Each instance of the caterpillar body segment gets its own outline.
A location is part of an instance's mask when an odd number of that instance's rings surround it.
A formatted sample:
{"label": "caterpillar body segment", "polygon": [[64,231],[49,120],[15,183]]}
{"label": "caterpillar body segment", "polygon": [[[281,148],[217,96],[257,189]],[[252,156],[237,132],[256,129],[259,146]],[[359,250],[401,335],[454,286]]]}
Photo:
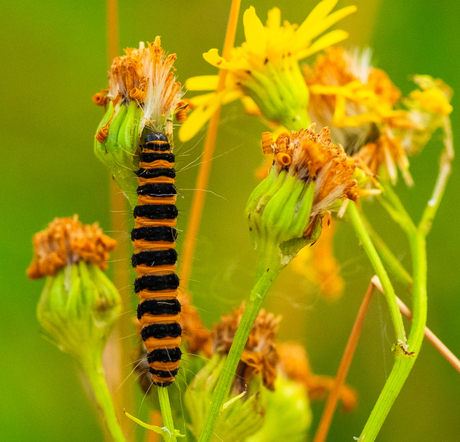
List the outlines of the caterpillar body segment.
{"label": "caterpillar body segment", "polygon": [[178,297],[179,279],[175,272],[178,253],[174,250],[177,233],[175,228],[178,212],[175,205],[177,194],[174,184],[176,173],[174,168],[175,158],[165,134],[154,132],[147,135],[140,156],[140,169],[135,173],[138,177],[138,205],[134,208],[135,226],[130,235],[135,251],[132,257],[132,266],[138,274],[133,288],[140,299],[137,311],[137,316],[142,325],[141,335],[147,350],[147,359],[153,383],[161,388],[171,385],[178,371],[181,358],[180,344],[182,331],[179,322],[181,307]]}

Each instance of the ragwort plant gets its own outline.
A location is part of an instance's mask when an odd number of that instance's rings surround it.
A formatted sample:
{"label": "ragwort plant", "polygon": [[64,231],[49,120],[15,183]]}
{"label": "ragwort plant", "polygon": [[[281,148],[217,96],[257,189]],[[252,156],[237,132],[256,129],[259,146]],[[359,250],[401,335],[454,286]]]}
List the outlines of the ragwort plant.
{"label": "ragwort plant", "polygon": [[[220,69],[219,75],[189,78],[182,88],[173,69],[176,54],[165,55],[159,37],[114,59],[109,75],[109,87],[92,98],[106,110],[95,134],[94,153],[108,168],[134,210],[135,224],[131,237],[135,249],[131,263],[138,274],[133,288],[140,299],[137,316],[138,345],[134,367],[153,410],[161,410],[163,425],[146,424],[126,412],[127,416],[170,441],[183,440],[206,442],[212,440],[263,442],[275,440],[303,441],[309,439],[312,414],[309,403],[332,389],[348,410],[356,405],[355,391],[344,384],[344,376],[336,380],[312,374],[302,345],[295,343],[277,343],[276,335],[281,318],[261,308],[279,272],[296,257],[295,265],[320,272],[335,262],[329,245],[322,248],[321,236],[330,236],[329,224],[332,217],[351,223],[371,263],[384,293],[393,325],[394,364],[390,374],[358,440],[374,441],[419,354],[425,331],[427,311],[426,240],[443,195],[454,153],[450,121],[452,90],[441,80],[419,75],[414,77],[417,88],[404,98],[385,72],[373,67],[371,51],[348,51],[335,45],[349,37],[344,30],[328,31],[330,27],[356,10],[354,5],[334,11],[337,0],[322,0],[299,26],[282,21],[279,8],[270,9],[265,26],[251,7],[243,13],[245,43],[232,47],[240,2],[234,1],[222,57],[215,48],[202,55],[207,62]],[[270,166],[249,198],[244,212],[257,261],[255,283],[246,301],[209,330],[204,325],[187,289],[195,238],[187,237],[182,268],[176,276],[176,174],[174,168],[174,118],[181,126],[177,135],[183,142],[193,138],[209,120],[205,156],[212,150],[222,105],[239,98],[247,112],[266,123],[268,131],[261,134],[261,152],[268,157]],[[75,218],[52,222],[49,232],[37,235],[35,255],[28,277],[50,276],[38,309],[40,323],[61,350],[73,353],[84,366],[113,440],[127,440],[120,428],[102,375],[101,356],[103,345],[120,309],[120,299],[114,287],[100,272],[114,243],[94,227],[82,227]],[[393,189],[400,174],[408,186],[413,186],[408,157],[420,153],[436,130],[442,130],[444,145],[437,182],[419,223],[413,222]],[[412,273],[404,269],[364,216],[363,207],[380,204],[408,237],[412,259]],[[386,270],[412,291],[413,322],[408,333],[405,329],[396,294]],[[313,262],[296,258],[307,245],[323,252],[324,258]],[[190,225],[195,237],[204,199],[192,206]],[[202,163],[197,189],[205,190],[210,161]],[[211,90],[203,95],[183,98],[184,91]],[[318,433],[314,441],[324,440],[327,429]],[[67,337],[58,333],[65,321]]]}

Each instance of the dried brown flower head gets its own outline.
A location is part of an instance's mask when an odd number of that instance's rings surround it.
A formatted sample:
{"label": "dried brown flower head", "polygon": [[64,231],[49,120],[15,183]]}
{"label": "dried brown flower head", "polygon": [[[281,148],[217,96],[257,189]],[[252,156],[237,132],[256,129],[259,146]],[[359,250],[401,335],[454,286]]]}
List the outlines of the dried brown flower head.
{"label": "dried brown flower head", "polygon": [[101,270],[106,270],[110,251],[116,248],[116,241],[105,235],[97,223],[90,225],[83,225],[78,219],[78,215],[71,218],[57,218],[49,224],[48,228],[36,234],[33,239],[34,249],[34,256],[32,262],[27,270],[28,279],[36,279],[56,275],[58,270],[68,265],[73,265],[83,260],[89,263],[98,265]]}
{"label": "dried brown flower head", "polygon": [[[259,314],[254,323],[237,369],[234,383],[234,387],[240,392],[244,391],[250,377],[261,373],[262,375],[264,386],[271,390],[274,390],[274,382],[276,378],[276,367],[279,358],[275,341],[276,334],[281,320],[281,316],[275,317],[274,313],[267,313],[263,308]],[[211,338],[213,353],[228,353],[233,341],[244,310],[244,302],[241,307],[234,310],[232,315],[223,316],[220,323],[213,327]]]}

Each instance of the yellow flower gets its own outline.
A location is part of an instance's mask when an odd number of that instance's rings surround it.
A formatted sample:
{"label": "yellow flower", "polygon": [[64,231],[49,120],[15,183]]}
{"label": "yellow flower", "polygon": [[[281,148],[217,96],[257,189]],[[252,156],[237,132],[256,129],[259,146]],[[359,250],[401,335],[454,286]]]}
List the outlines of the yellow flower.
{"label": "yellow flower", "polygon": [[[361,168],[377,176],[383,165],[392,183],[396,184],[399,168],[407,185],[413,184],[409,169],[407,154],[418,152],[429,140],[433,132],[443,124],[443,119],[447,117],[453,109],[449,102],[453,91],[444,83],[427,76],[417,76],[413,79],[422,90],[413,91],[407,98],[400,99],[401,93],[393,84],[386,73],[370,65],[370,51],[349,53],[342,48],[328,48],[325,55],[319,55],[313,68],[306,67],[304,74],[310,93],[309,116],[321,124],[330,127],[334,140],[342,144],[349,155],[353,154]],[[401,104],[405,105],[407,109],[401,109]]]}
{"label": "yellow flower", "polygon": [[[243,20],[246,41],[239,47],[233,49],[229,61],[222,58],[216,49],[212,49],[203,55],[206,61],[217,67],[228,71],[224,90],[192,98],[189,102],[195,109],[180,129],[179,136],[182,141],[192,138],[206,122],[219,106],[245,96],[250,97],[268,120],[279,123],[291,130],[299,130],[310,121],[306,112],[309,95],[300,71],[298,61],[348,37],[348,33],[341,30],[334,30],[313,41],[316,38],[338,21],[356,10],[356,6],[350,6],[331,13],[338,0],[323,0],[316,6],[303,23],[299,26],[285,22],[281,25],[280,11],[277,7],[269,11],[267,23],[265,27],[256,14],[254,7],[250,7],[244,14]],[[186,83],[186,88],[190,90],[203,90],[216,91],[218,82],[218,76],[202,76],[189,79]]]}
{"label": "yellow flower", "polygon": [[426,75],[416,75],[413,79],[421,90],[412,91],[407,97],[403,98],[403,103],[409,110],[409,118],[417,124],[417,127],[400,134],[404,150],[409,154],[419,153],[429,140],[434,131],[440,127],[446,126],[449,116],[453,109],[450,103],[453,93],[452,89],[440,79],[435,79]]}
{"label": "yellow flower", "polygon": [[311,94],[309,109],[310,116],[320,124],[333,127],[332,134],[344,147],[348,154],[352,154],[363,145],[362,142],[369,138],[375,124],[389,124],[393,127],[403,124],[410,124],[405,111],[393,109],[394,105],[398,103],[401,93],[382,70],[374,68],[370,65],[370,58],[371,54],[369,50],[348,52],[341,48],[327,48],[326,54],[318,56],[313,68],[306,67],[305,72],[305,78]]}

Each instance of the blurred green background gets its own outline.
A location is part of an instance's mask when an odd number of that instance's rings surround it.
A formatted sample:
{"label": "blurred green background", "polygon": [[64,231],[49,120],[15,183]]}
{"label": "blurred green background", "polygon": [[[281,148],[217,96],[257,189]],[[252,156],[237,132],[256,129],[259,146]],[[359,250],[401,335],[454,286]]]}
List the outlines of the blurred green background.
{"label": "blurred green background", "polygon": [[[44,281],[26,281],[25,270],[32,258],[31,237],[55,218],[77,214],[85,224],[98,220],[106,231],[110,231],[109,182],[108,170],[92,156],[93,137],[103,111],[92,103],[91,96],[107,85],[107,45],[106,6],[105,2],[59,0],[41,1],[10,0],[2,3],[2,66],[0,125],[2,156],[0,167],[2,201],[0,274],[2,291],[0,300],[2,349],[1,363],[0,439],[6,441],[99,441],[104,439],[93,406],[81,387],[78,370],[72,357],[61,353],[40,336],[35,310]],[[261,165],[260,134],[265,128],[254,119],[244,115],[238,103],[223,109],[214,163],[207,197],[190,288],[208,326],[246,297],[253,281],[255,260],[242,214],[248,195],[256,184],[255,169]],[[460,3],[454,0],[405,2],[398,0],[339,1],[339,6],[358,4],[359,11],[340,25],[352,34],[345,46],[372,46],[378,64],[406,94],[412,89],[409,75],[418,73],[441,77],[458,92],[460,67],[458,25]],[[373,273],[350,227],[341,222],[335,245],[347,291],[337,302],[326,302],[300,278],[294,278],[288,269],[279,277],[266,307],[283,315],[280,340],[297,339],[305,343],[315,373],[334,375],[368,282]],[[164,50],[177,53],[176,71],[182,83],[190,76],[216,73],[200,56],[209,48],[222,46],[231,1],[137,1],[121,0],[119,4],[120,50],[161,34]],[[458,441],[460,433],[460,375],[427,342],[378,439],[382,441]],[[455,161],[453,174],[428,241],[429,326],[455,354],[460,355],[460,300],[458,214],[460,179]],[[392,328],[384,299],[375,294],[347,381],[359,391],[358,409],[350,415],[336,413],[328,441],[350,440],[359,434],[392,366]],[[434,185],[441,146],[439,133],[427,148],[410,163],[416,186],[409,190],[401,183],[397,189],[411,214],[418,219]],[[366,212],[402,262],[410,268],[408,245],[403,235],[377,206],[370,206]],[[242,1],[242,12],[252,4],[264,22],[269,8],[280,6],[283,19],[300,24],[314,5],[315,1]],[[178,174],[180,229],[186,228],[192,198],[197,166]],[[184,146],[178,152],[178,170],[200,156],[205,131]],[[316,428],[324,404],[313,404]],[[460,132],[458,112],[452,114],[454,135]],[[243,36],[240,20],[236,43],[241,43]],[[136,389],[134,376],[127,381]],[[408,300],[399,286],[396,292]],[[178,241],[180,252],[185,232]],[[459,96],[453,95],[454,110]]]}

